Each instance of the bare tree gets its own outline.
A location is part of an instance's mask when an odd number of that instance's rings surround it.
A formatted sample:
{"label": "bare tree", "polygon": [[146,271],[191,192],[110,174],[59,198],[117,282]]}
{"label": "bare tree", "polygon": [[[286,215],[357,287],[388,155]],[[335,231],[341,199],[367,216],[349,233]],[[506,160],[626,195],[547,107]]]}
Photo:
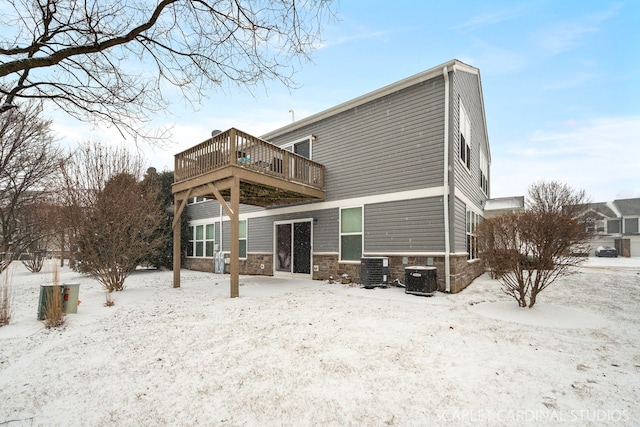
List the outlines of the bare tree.
{"label": "bare tree", "polygon": [[147,255],[155,250],[163,241],[156,233],[157,224],[162,220],[160,205],[157,200],[157,193],[145,191],[135,177],[129,174],[119,174],[110,179],[103,190],[98,193],[96,202],[91,208],[77,237],[78,251],[78,271],[91,275],[101,282],[108,292],[124,290],[124,281]]}
{"label": "bare tree", "polygon": [[40,272],[49,251],[50,244],[53,240],[55,235],[55,219],[51,217],[57,214],[57,209],[46,202],[47,198],[43,197],[43,200],[32,206],[26,206],[22,213],[21,217],[23,225],[22,229],[25,234],[33,237],[28,245],[23,249],[21,259],[24,266],[31,272]]}
{"label": "bare tree", "polygon": [[129,0],[7,0],[0,18],[4,38],[0,42],[0,111],[11,109],[18,98],[37,98],[49,100],[73,117],[83,120],[90,119],[109,123],[134,136],[141,135],[141,124],[149,120],[150,113],[165,110],[167,103],[164,90],[179,89],[188,101],[197,102],[214,88],[229,84],[248,87],[273,78],[293,88],[294,58],[305,59],[320,42],[319,37],[322,23],[333,14],[330,0],[261,0],[257,1],[163,0],[156,2]]}
{"label": "bare tree", "polygon": [[156,232],[158,225],[162,220],[162,212],[156,189],[143,187],[138,178],[142,173],[143,160],[122,148],[108,147],[98,142],[86,142],[63,167],[67,198],[68,211],[75,225],[73,230],[74,244],[78,249],[75,268],[94,277],[101,282],[108,292],[123,290],[125,280],[143,259],[162,242]]}
{"label": "bare tree", "polygon": [[550,182],[540,181],[531,185],[528,192],[527,207],[530,211],[562,214],[574,218],[578,218],[583,215],[588,206],[589,200],[584,190],[576,190],[565,184],[553,181]]}
{"label": "bare tree", "polygon": [[[134,154],[122,146],[110,146],[97,140],[90,140],[82,143],[71,151],[67,160],[61,165],[63,182],[61,185],[64,189],[64,205],[81,209],[88,208],[96,203],[98,195],[105,189],[107,182],[117,175],[122,174],[129,174],[139,178],[144,172],[144,160],[141,156]],[[68,214],[74,216],[77,212]]]}
{"label": "bare tree", "polygon": [[60,163],[61,172],[60,177],[61,199],[59,204],[61,211],[60,223],[58,230],[62,249],[66,246],[69,250],[70,266],[74,266],[77,249],[76,239],[92,206],[96,204],[98,195],[105,187],[109,179],[119,174],[130,174],[134,176],[141,176],[143,169],[144,161],[140,156],[134,155],[123,147],[111,146],[95,141],[85,141],[72,151],[64,162]]}
{"label": "bare tree", "polygon": [[38,217],[33,208],[49,199],[51,192],[50,184],[58,170],[59,163],[62,158],[62,150],[55,146],[49,122],[40,118],[41,106],[35,103],[28,103],[17,109],[11,110],[0,116],[0,251],[3,255],[0,265],[0,271],[7,267],[14,258],[45,237],[49,230],[37,224]]}
{"label": "bare tree", "polygon": [[549,183],[539,182],[529,187],[529,202],[524,212],[513,213],[486,220],[480,224],[477,230],[478,242],[481,257],[492,272],[500,281],[504,292],[515,299],[521,307],[534,307],[538,295],[559,277],[573,273],[574,267],[582,263],[586,258],[575,252],[575,247],[587,243],[589,236],[582,214],[588,205],[584,191],[576,191],[567,186],[553,182]]}

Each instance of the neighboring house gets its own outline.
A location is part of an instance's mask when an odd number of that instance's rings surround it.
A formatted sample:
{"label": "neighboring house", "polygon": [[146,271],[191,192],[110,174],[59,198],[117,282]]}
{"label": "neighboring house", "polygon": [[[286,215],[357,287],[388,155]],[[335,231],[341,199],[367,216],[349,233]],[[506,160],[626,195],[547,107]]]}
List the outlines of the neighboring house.
{"label": "neighboring house", "polygon": [[634,198],[630,199],[621,199],[608,202],[591,203],[588,210],[588,214],[591,220],[592,230],[595,235],[591,243],[594,247],[602,245],[613,246],[617,248],[620,255],[625,256],[640,256],[640,198]]}
{"label": "neighboring house", "polygon": [[[322,280],[347,274],[358,283],[362,257],[389,257],[389,282],[395,279],[404,282],[406,266],[436,266],[439,290],[455,293],[460,291],[485,270],[477,258],[475,231],[490,195],[490,153],[479,70],[455,59],[428,70],[255,138],[234,129],[224,132],[176,156],[176,180],[173,188],[178,215],[183,207],[191,225],[190,246],[182,262],[189,269],[214,271],[216,254],[233,254],[232,241],[238,236],[236,250],[240,262],[226,261],[232,273],[306,277]],[[179,267],[178,263],[177,282],[174,274],[174,286],[179,286]]]}
{"label": "neighboring house", "polygon": [[496,217],[502,215],[524,211],[525,207],[524,196],[516,196],[514,197],[506,197],[487,200],[484,210],[484,218],[487,219]]}

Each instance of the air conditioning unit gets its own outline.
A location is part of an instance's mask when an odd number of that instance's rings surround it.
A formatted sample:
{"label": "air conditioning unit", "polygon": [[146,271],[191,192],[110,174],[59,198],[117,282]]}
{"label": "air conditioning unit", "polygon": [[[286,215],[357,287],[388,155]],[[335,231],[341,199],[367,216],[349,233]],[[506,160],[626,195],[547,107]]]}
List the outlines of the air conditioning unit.
{"label": "air conditioning unit", "polygon": [[389,266],[388,257],[363,257],[361,260],[361,270],[360,279],[361,283],[365,288],[370,289],[376,287],[384,287],[388,285]]}
{"label": "air conditioning unit", "polygon": [[437,279],[437,268],[432,266],[414,266],[405,268],[405,293],[410,294],[427,296],[431,296],[438,290]]}

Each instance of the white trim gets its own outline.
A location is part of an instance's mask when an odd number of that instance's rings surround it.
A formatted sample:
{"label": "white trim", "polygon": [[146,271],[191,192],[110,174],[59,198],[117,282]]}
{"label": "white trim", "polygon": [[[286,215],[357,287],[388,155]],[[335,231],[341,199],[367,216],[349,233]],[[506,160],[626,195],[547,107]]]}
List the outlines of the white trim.
{"label": "white trim", "polygon": [[[465,169],[471,174],[471,170],[472,166],[471,161],[472,144],[471,123],[462,99],[458,97],[459,118],[458,123],[458,148],[457,159],[463,164]],[[464,137],[465,143],[465,147],[462,146],[462,137]],[[462,160],[461,154],[464,154],[466,160]]]}
{"label": "white trim", "polygon": [[293,146],[297,144],[305,141],[309,141],[309,160],[313,159],[313,148],[314,136],[311,134],[307,136],[281,145],[279,145],[279,147],[286,150],[286,149],[290,147],[293,149]]}
{"label": "white trim", "polygon": [[[638,216],[624,216],[626,217],[622,217],[622,234],[624,234],[631,233],[626,230],[626,221],[629,220],[636,220],[636,230],[640,231],[640,217]],[[636,234],[637,231],[632,232]],[[632,234],[627,234],[630,235]]]}
{"label": "white trim", "polygon": [[[272,264],[273,277],[288,277],[309,278],[313,277],[313,271],[314,263],[313,256],[315,255],[313,251],[313,244],[314,232],[313,217],[289,220],[273,221],[273,241]],[[310,258],[309,263],[310,272],[307,274],[303,273],[299,273],[280,271],[276,269],[277,245],[277,226],[285,224],[303,223],[307,222],[311,224],[310,233]],[[293,258],[294,250],[293,245],[294,243],[292,239],[291,256],[291,270],[293,270],[294,259]],[[293,226],[291,230],[293,240]]]}
{"label": "white trim", "polygon": [[[202,196],[194,196],[187,199],[187,205],[190,206],[196,205],[199,204],[212,200],[212,199]],[[201,200],[197,201],[198,198],[202,198],[204,200]],[[195,201],[191,202],[189,201],[193,199]]]}
{"label": "white trim", "polygon": [[209,217],[209,218],[193,220],[189,220],[188,225],[193,225],[214,224],[215,222],[215,218],[217,217]]}
{"label": "white trim", "polygon": [[[248,240],[249,233],[248,220],[247,218],[241,219],[239,217],[238,222],[238,226],[240,227],[240,223],[245,220],[245,233],[246,237],[244,238],[239,237],[238,241],[243,240],[245,241],[245,257],[243,257],[239,255],[239,260],[244,260],[248,259],[248,253],[249,255],[248,246]],[[238,231],[239,235],[240,233],[240,229]]]}
{"label": "white trim", "polygon": [[450,137],[449,133],[450,119],[450,114],[449,87],[450,85],[447,65],[442,69],[445,85],[445,89],[444,100],[445,104],[444,115],[444,142],[443,140],[444,154],[443,189],[444,243],[445,250],[444,257],[445,292],[450,292],[450,236],[449,205],[450,201],[449,178],[451,173],[449,164],[450,148]]}
{"label": "white trim", "polygon": [[611,202],[606,202],[606,206],[610,208],[618,218],[621,218],[622,216],[621,212],[617,209],[617,207],[614,202],[613,202],[609,201]]}
{"label": "white trim", "polygon": [[472,209],[475,213],[484,218],[484,211],[478,204],[474,202],[470,199],[463,193],[456,188],[456,190],[454,194],[455,197],[459,199],[468,207],[472,207]]}
{"label": "white trim", "polygon": [[[216,222],[213,217],[206,219],[201,219],[197,220],[189,221],[187,227],[191,228],[192,238],[189,242],[193,245],[191,249],[194,255],[186,255],[185,258],[188,259],[213,259],[215,256],[215,252],[218,252],[215,249],[216,244],[220,246],[216,239],[216,231],[217,227]],[[208,256],[206,254],[207,241],[213,241],[214,248],[214,255]],[[197,240],[195,234],[195,227],[203,226],[203,240]],[[195,243],[201,241],[203,245],[203,255],[199,256],[195,255],[196,250]],[[207,226],[211,224],[214,228],[213,233],[213,239],[206,239]]]}
{"label": "white trim", "polygon": [[443,68],[452,67],[452,71],[462,71],[479,76],[479,70],[476,68],[454,59],[447,62],[376,90],[328,109],[297,121],[261,136],[261,139],[268,140],[285,134],[308,125],[333,116],[345,111],[394,93],[422,82],[441,76]]}
{"label": "white trim", "polygon": [[[342,228],[342,211],[348,209],[352,209],[361,208],[361,228],[360,232],[361,242],[361,253],[360,257],[362,257],[364,253],[364,215],[365,205],[356,205],[354,206],[345,206],[339,208],[338,229],[338,245],[339,249],[338,256],[338,262],[361,262],[358,260],[342,260],[342,235],[343,237]],[[346,233],[343,235],[356,235],[359,233]]]}
{"label": "white trim", "polygon": [[[310,212],[344,207],[349,206],[355,207],[359,205],[366,205],[378,203],[384,203],[435,197],[444,196],[444,186],[434,187],[376,195],[337,200],[329,202],[318,202],[310,204],[301,205],[279,208],[267,209],[256,212],[241,214],[240,219],[266,217],[277,215],[291,214],[303,212]],[[225,220],[228,220],[228,216],[224,216]]]}
{"label": "white trim", "polygon": [[[362,255],[365,256],[407,256],[428,257],[444,257],[446,252],[400,252],[386,251],[384,252],[367,252]],[[456,254],[451,254],[454,255]]]}

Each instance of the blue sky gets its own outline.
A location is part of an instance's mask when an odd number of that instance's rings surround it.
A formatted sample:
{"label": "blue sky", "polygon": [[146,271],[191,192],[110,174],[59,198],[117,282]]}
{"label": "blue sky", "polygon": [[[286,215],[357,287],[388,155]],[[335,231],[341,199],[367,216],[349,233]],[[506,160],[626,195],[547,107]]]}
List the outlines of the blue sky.
{"label": "blue sky", "polygon": [[[491,197],[525,195],[529,184],[542,180],[555,180],[586,191],[593,201],[606,201],[621,198],[640,197],[640,101],[640,1],[575,0],[523,1],[354,1],[343,0],[338,3],[338,18],[324,26],[323,43],[313,54],[313,63],[303,63],[295,79],[301,87],[290,90],[273,81],[250,92],[233,88],[213,89],[197,111],[178,100],[169,108],[168,115],[156,118],[156,125],[174,124],[173,139],[163,148],[145,149],[149,162],[159,169],[172,169],[174,154],[207,138],[213,128],[224,130],[232,126],[257,136],[292,122],[291,109],[298,120],[455,58],[480,69],[491,150]],[[81,138],[87,131],[80,123],[62,119],[56,125],[57,132],[68,142]],[[101,139],[119,139],[115,132],[105,131]]]}

